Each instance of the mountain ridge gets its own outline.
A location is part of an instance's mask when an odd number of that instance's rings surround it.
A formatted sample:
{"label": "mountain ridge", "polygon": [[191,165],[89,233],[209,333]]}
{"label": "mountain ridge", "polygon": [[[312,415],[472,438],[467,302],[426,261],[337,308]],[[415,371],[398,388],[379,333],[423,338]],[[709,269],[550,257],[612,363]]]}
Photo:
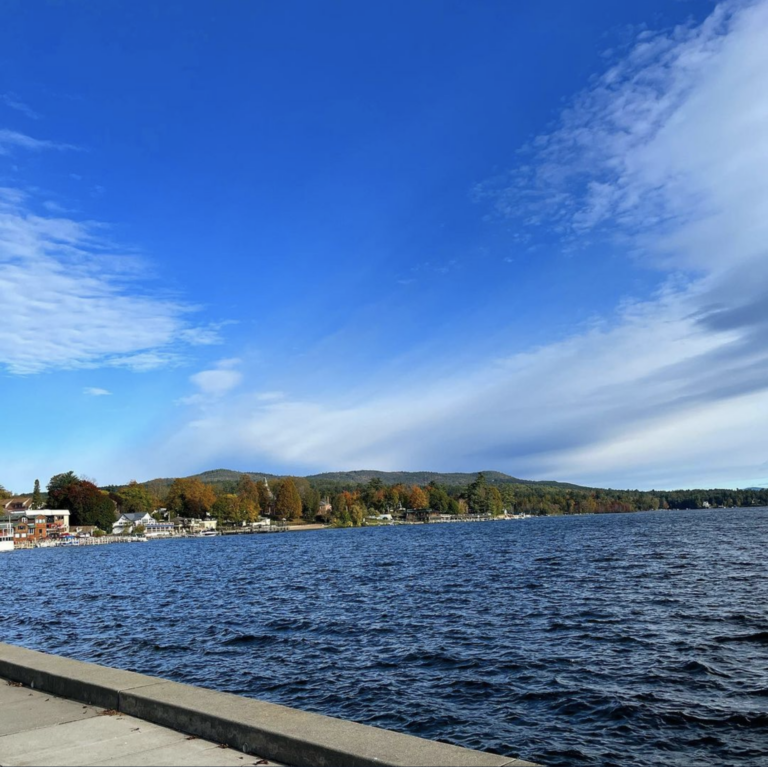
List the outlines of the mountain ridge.
{"label": "mountain ridge", "polygon": [[[493,470],[478,472],[388,471],[372,470],[358,470],[327,472],[302,476],[285,474],[279,475],[267,472],[242,471],[220,468],[205,471],[185,477],[198,479],[209,484],[219,484],[237,482],[241,476],[246,475],[256,480],[266,477],[267,481],[287,476],[301,477],[314,484],[323,485],[335,484],[350,485],[363,485],[376,477],[386,485],[406,484],[427,485],[431,481],[441,485],[451,486],[468,485],[482,472],[489,484],[512,484],[553,487],[564,489],[590,489],[584,486],[551,480],[526,480]],[[160,477],[139,483],[151,488],[169,487],[176,478]]]}

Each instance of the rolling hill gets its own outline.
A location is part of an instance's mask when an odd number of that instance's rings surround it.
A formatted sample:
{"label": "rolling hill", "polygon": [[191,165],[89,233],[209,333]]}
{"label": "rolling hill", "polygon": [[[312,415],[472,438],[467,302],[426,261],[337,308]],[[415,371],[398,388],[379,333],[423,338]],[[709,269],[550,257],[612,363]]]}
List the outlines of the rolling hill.
{"label": "rolling hill", "polygon": [[[326,487],[335,485],[351,487],[368,483],[372,478],[379,478],[384,485],[404,484],[425,486],[431,481],[444,486],[466,486],[477,477],[478,472],[456,472],[452,473],[423,471],[414,472],[400,471],[390,472],[374,470],[355,470],[351,471],[327,472],[305,476],[312,485]],[[243,472],[226,469],[214,469],[190,476],[212,485],[235,484],[244,473],[256,481],[266,476],[268,481],[285,475],[277,475],[266,472]],[[586,489],[581,486],[573,484],[546,480],[527,480],[514,477],[498,471],[489,470],[483,472],[489,484],[514,484],[553,487],[564,489]],[[172,484],[174,478],[157,478],[141,483],[157,492],[162,492]]]}

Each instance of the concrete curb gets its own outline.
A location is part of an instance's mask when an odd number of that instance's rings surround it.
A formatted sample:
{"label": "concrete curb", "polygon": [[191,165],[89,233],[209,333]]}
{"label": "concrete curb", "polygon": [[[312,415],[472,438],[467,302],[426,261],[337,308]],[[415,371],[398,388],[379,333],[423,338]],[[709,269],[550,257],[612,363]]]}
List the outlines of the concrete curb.
{"label": "concrete curb", "polygon": [[52,694],[115,710],[164,726],[296,767],[488,767],[532,767],[531,763],[483,752],[476,751],[239,696],[172,682],[150,676],[68,659],[0,643],[0,676]]}

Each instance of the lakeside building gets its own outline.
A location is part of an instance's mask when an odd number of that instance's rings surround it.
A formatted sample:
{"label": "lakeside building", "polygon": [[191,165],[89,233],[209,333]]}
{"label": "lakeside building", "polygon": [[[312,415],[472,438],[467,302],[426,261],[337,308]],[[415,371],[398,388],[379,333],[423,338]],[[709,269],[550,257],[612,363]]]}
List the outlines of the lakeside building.
{"label": "lakeside building", "polygon": [[168,535],[172,534],[174,530],[173,522],[158,521],[148,513],[122,513],[112,526],[112,535],[130,534],[138,527],[143,527],[145,535],[152,536]]}
{"label": "lakeside building", "polygon": [[141,525],[145,526],[150,522],[156,521],[149,514],[145,512],[143,513],[122,513],[112,525],[112,535],[119,535],[132,532],[134,528]]}
{"label": "lakeside building", "polygon": [[217,520],[209,517],[204,519],[175,517],[171,522],[177,531],[193,533],[209,530],[214,532],[217,528]]}
{"label": "lakeside building", "polygon": [[18,542],[37,541],[49,538],[57,538],[69,532],[69,525],[70,511],[61,509],[54,510],[44,509],[36,510],[10,511],[8,515],[13,529],[14,540]]}
{"label": "lakeside building", "polygon": [[7,512],[15,512],[32,510],[32,496],[15,496],[3,501],[3,509]]}

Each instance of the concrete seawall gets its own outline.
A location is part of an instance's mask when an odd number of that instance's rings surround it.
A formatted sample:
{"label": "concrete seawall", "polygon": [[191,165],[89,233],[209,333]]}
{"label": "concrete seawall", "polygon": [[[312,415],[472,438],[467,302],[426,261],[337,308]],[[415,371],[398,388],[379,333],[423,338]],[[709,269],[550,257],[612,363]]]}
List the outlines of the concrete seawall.
{"label": "concrete seawall", "polygon": [[172,682],[141,674],[68,659],[7,644],[0,643],[0,676],[51,694],[116,711],[253,754],[296,767],[369,767],[387,765],[406,767],[526,767],[532,763],[484,752],[476,751],[239,696]]}

